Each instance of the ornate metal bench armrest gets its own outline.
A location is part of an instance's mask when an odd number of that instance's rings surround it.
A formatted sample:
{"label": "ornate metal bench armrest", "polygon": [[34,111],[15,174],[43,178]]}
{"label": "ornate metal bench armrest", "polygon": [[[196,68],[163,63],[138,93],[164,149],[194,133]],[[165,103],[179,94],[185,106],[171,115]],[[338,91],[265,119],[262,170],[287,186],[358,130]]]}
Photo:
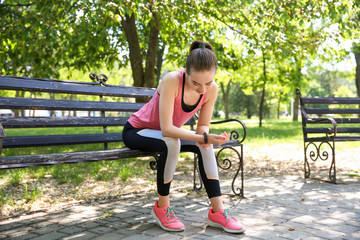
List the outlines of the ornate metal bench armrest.
{"label": "ornate metal bench armrest", "polygon": [[[327,129],[326,134],[327,138],[334,137],[336,137],[337,131],[337,125],[336,121],[332,118],[313,119],[309,118],[310,119],[306,119],[310,122],[315,123],[331,123],[333,126],[334,131],[330,128]],[[328,136],[332,134],[333,134],[333,136]]]}
{"label": "ornate metal bench armrest", "polygon": [[[218,124],[230,122],[238,122],[241,126],[243,130],[244,134],[242,138],[242,139],[238,142],[241,143],[245,140],[247,132],[246,130],[247,128],[245,124],[241,120],[235,119],[228,119],[226,120],[217,121],[213,121],[209,124]],[[230,134],[230,140],[235,140],[239,139],[240,135],[238,131],[234,130],[232,130]]]}
{"label": "ornate metal bench armrest", "polygon": [[5,135],[5,132],[1,123],[0,124],[0,155],[2,151],[3,142],[3,138],[7,135]]}

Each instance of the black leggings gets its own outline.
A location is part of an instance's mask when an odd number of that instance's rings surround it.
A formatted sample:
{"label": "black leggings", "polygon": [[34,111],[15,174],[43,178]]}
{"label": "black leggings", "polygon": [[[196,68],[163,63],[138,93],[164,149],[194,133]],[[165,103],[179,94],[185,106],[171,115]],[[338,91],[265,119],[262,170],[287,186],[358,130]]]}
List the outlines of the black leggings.
{"label": "black leggings", "polygon": [[171,182],[174,175],[177,162],[180,151],[187,152],[192,152],[197,154],[198,158],[200,174],[209,198],[221,196],[221,193],[215,156],[212,146],[205,151],[201,146],[200,148],[196,146],[194,141],[179,140],[179,139],[164,137],[159,130],[144,129],[134,128],[131,124],[127,122],[123,130],[123,140],[126,146],[131,149],[152,152],[159,152],[160,155],[157,166],[157,190],[160,196],[165,196],[169,195]]}

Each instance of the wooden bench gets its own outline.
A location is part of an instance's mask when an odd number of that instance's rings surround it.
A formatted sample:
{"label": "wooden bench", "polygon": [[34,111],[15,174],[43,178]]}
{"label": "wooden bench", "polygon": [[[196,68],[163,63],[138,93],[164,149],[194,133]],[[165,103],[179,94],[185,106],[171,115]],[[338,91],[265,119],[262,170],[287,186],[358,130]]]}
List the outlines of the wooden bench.
{"label": "wooden bench", "polygon": [[[48,116],[28,116],[8,117],[0,118],[0,150],[7,148],[25,148],[47,146],[102,143],[104,147],[98,150],[75,152],[57,152],[49,154],[45,154],[10,156],[0,156],[0,169],[5,169],[62,164],[131,158],[151,156],[156,159],[149,162],[151,167],[155,171],[157,154],[148,152],[134,151],[123,146],[121,130],[113,132],[107,131],[112,127],[124,126],[131,113],[142,107],[145,103],[136,103],[136,99],[150,99],[156,89],[108,85],[106,76],[102,74],[98,76],[93,73],[89,75],[93,82],[64,81],[58,80],[28,78],[24,77],[0,76],[0,90],[3,94],[0,98],[0,109],[40,111],[45,112]],[[246,136],[246,127],[240,120],[228,120],[214,123],[213,124],[235,121],[239,123],[239,129],[234,129],[231,133],[231,138],[229,142],[221,146],[217,154],[217,160],[220,167],[226,170],[235,169],[232,184],[232,189],[235,195],[243,197],[243,142]],[[66,128],[89,127],[94,130],[87,134],[73,134],[51,135],[51,128],[60,128]],[[194,190],[202,189],[202,183],[197,183],[199,174],[195,155],[194,168]],[[28,134],[28,128],[48,128],[47,134],[34,136]],[[16,136],[6,136],[6,129],[10,128],[22,128],[21,134]],[[236,164],[220,153],[227,150],[235,152]],[[192,117],[187,124],[193,131],[196,124],[196,119]],[[72,116],[59,116],[59,112],[64,113],[63,111],[72,112]],[[13,97],[15,92],[10,91],[17,91],[25,97]],[[235,148],[240,146],[240,152]],[[30,94],[37,97],[30,98]],[[108,147],[117,143],[115,147]]]}
{"label": "wooden bench", "polygon": [[[297,90],[297,94],[300,99],[302,120],[302,124],[304,140],[304,172],[305,178],[310,178],[310,161],[325,160],[330,160],[329,181],[336,184],[335,148],[335,142],[354,141],[360,141],[360,111],[359,107],[360,103],[360,98],[310,97],[301,97],[301,92],[299,88]],[[330,153],[326,150],[330,148]]]}

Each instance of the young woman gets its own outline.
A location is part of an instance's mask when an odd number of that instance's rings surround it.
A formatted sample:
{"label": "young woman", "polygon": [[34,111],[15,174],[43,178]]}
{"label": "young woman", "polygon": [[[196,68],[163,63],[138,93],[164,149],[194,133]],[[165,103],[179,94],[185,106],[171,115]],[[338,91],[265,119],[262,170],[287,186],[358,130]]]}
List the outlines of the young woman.
{"label": "young woman", "polygon": [[[208,224],[215,227],[219,227],[228,232],[237,233],[245,232],[245,228],[224,208],[221,195],[217,166],[212,144],[221,145],[227,142],[230,136],[226,133],[219,135],[209,133],[209,127],[215,102],[217,97],[218,87],[214,80],[217,67],[217,59],[210,44],[202,41],[194,41],[190,47],[190,53],[187,58],[185,73],[181,71],[170,72],[163,78],[151,100],[137,112],[132,114],[125,126],[123,132],[123,141],[128,148],[146,151],[160,152],[157,168],[157,190],[160,198],[155,204],[152,211],[152,216],[163,229],[170,231],[183,231],[186,227],[176,217],[173,209],[170,205],[169,198],[170,186],[175,170],[180,151],[190,151],[198,154],[200,174],[211,203],[211,208],[208,215]],[[181,128],[200,108],[200,112],[195,133]]]}

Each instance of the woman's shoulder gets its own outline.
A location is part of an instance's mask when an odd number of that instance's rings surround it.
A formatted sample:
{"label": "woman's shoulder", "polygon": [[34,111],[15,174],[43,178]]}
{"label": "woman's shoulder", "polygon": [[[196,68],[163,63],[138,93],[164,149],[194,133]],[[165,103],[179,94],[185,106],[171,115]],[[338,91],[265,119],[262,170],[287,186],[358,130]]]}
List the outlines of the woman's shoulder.
{"label": "woman's shoulder", "polygon": [[216,100],[218,93],[218,85],[214,80],[211,84],[210,88],[207,90],[206,97],[206,101],[205,99],[206,103],[209,99],[214,99]]}
{"label": "woman's shoulder", "polygon": [[169,79],[173,81],[176,80],[180,79],[179,78],[180,71],[174,71],[166,73],[163,79],[162,78],[162,82],[164,80],[168,80],[169,82]]}
{"label": "woman's shoulder", "polygon": [[161,80],[158,87],[158,91],[160,94],[161,88],[174,88],[174,89],[177,93],[177,90],[179,86],[179,71],[174,71],[167,73]]}

